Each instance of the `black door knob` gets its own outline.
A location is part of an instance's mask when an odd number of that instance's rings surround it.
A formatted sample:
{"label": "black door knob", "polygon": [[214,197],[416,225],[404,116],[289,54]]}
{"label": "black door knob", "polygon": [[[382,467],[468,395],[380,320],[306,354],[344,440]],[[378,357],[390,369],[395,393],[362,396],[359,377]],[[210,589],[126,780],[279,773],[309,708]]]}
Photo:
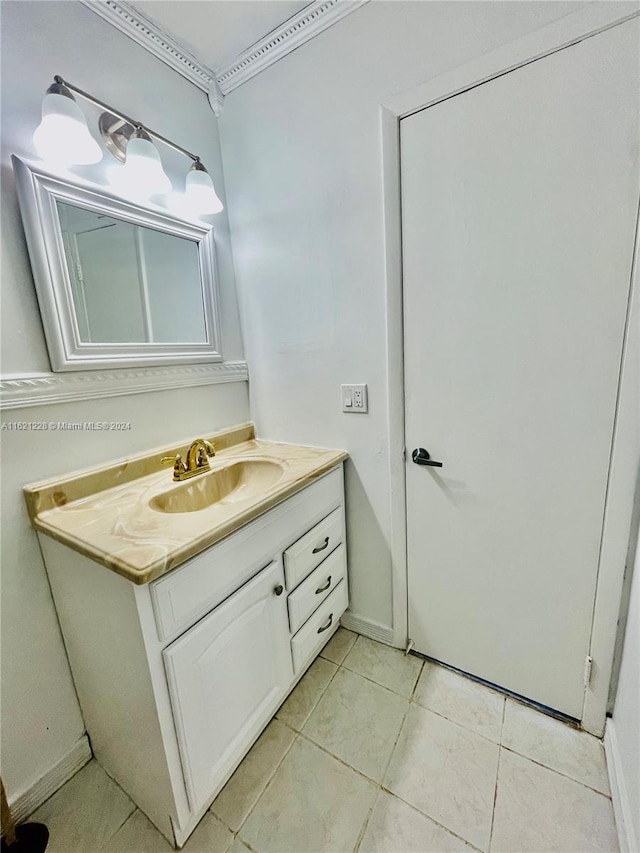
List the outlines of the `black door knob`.
{"label": "black door knob", "polygon": [[429,453],[423,448],[415,448],[412,453],[412,460],[415,464],[436,467],[443,467],[443,463],[432,460]]}
{"label": "black door knob", "polygon": [[274,588],[274,592],[276,596],[279,596],[283,593],[284,589],[283,585],[279,584]]}

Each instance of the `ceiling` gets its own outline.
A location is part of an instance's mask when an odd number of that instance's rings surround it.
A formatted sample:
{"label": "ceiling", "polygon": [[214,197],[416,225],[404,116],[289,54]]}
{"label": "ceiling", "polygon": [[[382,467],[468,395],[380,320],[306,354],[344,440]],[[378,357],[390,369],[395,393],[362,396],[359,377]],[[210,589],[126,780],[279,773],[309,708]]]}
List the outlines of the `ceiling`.
{"label": "ceiling", "polygon": [[232,62],[241,52],[266,35],[309,4],[309,0],[226,0],[134,0],[129,4],[183,45],[202,64],[214,70],[219,70]]}

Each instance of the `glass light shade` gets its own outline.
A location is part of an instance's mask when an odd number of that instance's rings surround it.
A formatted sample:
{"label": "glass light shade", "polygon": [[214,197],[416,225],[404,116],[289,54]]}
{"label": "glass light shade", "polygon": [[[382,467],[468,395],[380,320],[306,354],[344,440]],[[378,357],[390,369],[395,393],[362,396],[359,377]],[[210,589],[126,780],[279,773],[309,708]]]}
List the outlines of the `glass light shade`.
{"label": "glass light shade", "polygon": [[187,173],[185,196],[189,209],[198,214],[203,215],[216,214],[223,210],[223,205],[216,193],[214,187],[212,180],[207,172],[199,169],[192,169]]}
{"label": "glass light shade", "polygon": [[102,150],[89,132],[84,115],[75,100],[64,95],[52,93],[48,93],[43,100],[41,122],[34,134],[34,146],[43,159],[67,165],[87,165],[99,162],[102,158]]}
{"label": "glass light shade", "polygon": [[134,137],[127,144],[125,165],[117,170],[117,183],[135,195],[152,195],[168,193],[172,188],[170,180],[163,169],[158,151],[152,142],[147,139]]}

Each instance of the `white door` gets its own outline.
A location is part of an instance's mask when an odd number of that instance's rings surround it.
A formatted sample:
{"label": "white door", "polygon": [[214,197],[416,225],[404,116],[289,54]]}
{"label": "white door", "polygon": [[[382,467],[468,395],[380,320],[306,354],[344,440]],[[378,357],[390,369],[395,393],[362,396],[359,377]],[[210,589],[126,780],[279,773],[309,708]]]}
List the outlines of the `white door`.
{"label": "white door", "polygon": [[[578,719],[582,716],[584,662],[588,653],[638,201],[639,24],[634,20],[414,114],[401,122],[405,346],[409,635],[418,651]],[[442,468],[413,464],[412,450],[423,447]]]}
{"label": "white door", "polygon": [[140,252],[135,230],[130,224],[105,217],[106,225],[96,226],[94,216],[90,226],[78,222],[69,228],[68,239],[81,279],[82,299],[81,303],[86,313],[88,328],[83,341],[97,343],[143,342],[149,340],[148,308],[145,301],[140,272],[141,264]]}
{"label": "white door", "polygon": [[277,708],[293,677],[283,568],[280,562],[274,562],[167,648],[163,651],[189,802],[194,811],[198,810],[219,788]]}

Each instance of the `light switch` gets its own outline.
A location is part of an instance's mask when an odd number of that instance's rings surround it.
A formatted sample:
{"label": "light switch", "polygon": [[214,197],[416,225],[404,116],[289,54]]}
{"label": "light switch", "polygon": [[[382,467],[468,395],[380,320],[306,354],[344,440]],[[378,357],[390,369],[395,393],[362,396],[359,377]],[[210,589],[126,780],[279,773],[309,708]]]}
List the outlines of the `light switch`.
{"label": "light switch", "polygon": [[342,411],[349,413],[368,413],[368,405],[367,384],[363,385],[341,385],[342,401]]}

